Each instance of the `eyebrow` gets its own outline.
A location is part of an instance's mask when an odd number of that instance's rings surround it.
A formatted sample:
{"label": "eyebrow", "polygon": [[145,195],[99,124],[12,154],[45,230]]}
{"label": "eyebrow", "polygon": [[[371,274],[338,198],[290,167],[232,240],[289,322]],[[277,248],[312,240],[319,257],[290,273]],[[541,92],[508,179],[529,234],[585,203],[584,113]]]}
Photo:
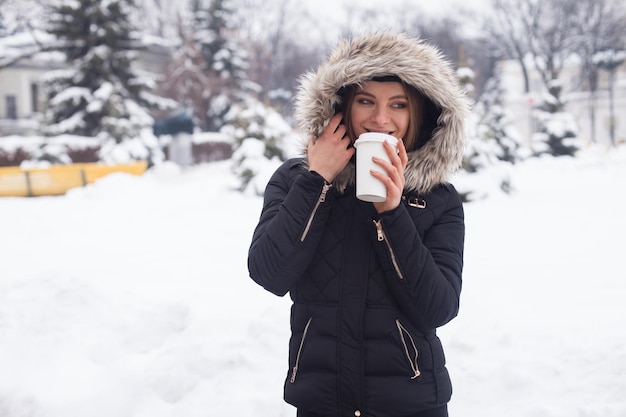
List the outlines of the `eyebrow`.
{"label": "eyebrow", "polygon": [[[365,95],[369,97],[375,98],[377,97],[373,94],[363,90],[360,90],[355,93],[355,96],[361,95]],[[398,94],[400,95],[396,95],[389,98],[389,100],[404,99],[408,99],[407,95],[403,94]]]}

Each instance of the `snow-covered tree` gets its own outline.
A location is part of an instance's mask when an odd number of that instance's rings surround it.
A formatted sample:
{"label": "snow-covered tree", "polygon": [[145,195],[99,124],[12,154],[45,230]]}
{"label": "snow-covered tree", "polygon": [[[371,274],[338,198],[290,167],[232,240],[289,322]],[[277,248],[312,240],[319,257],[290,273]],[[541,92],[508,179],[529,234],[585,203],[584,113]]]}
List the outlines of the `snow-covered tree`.
{"label": "snow-covered tree", "polygon": [[527,156],[527,152],[522,145],[523,141],[520,132],[515,129],[511,115],[504,106],[503,99],[504,92],[501,86],[499,77],[495,76],[487,81],[484,92],[479,98],[475,106],[475,111],[479,116],[479,136],[492,144],[494,150],[493,154],[497,160],[511,163],[515,163],[523,159]]}
{"label": "snow-covered tree", "polygon": [[193,37],[204,59],[204,73],[206,77],[205,94],[208,102],[205,119],[202,123],[204,130],[216,131],[224,125],[224,118],[233,104],[241,100],[241,95],[257,88],[249,80],[247,75],[248,59],[245,49],[237,45],[235,11],[233,2],[229,0],[192,0],[193,25],[194,29]]}
{"label": "snow-covered tree", "polygon": [[[503,91],[500,85],[499,79],[496,75],[488,81],[483,92],[474,104],[472,113],[468,119],[466,131],[468,139],[468,144],[465,150],[463,161],[463,170],[457,185],[466,201],[483,198],[494,192],[502,192],[509,193],[512,187],[509,173],[510,165],[521,159],[521,136],[513,127],[513,121],[506,111],[502,104],[502,97]],[[468,85],[472,85],[472,72],[467,69],[458,69],[457,74],[462,85],[468,90]]]}
{"label": "snow-covered tree", "polygon": [[1,51],[0,56],[0,69],[11,66],[23,59],[28,59],[40,52],[45,51],[55,51],[55,45],[51,38],[41,31],[37,29],[40,19],[42,5],[37,2],[30,0],[0,0],[0,38],[4,38],[0,47]]}
{"label": "snow-covered tree", "polygon": [[539,124],[539,128],[532,138],[532,152],[536,155],[540,155],[547,154],[555,156],[574,156],[579,147],[577,136],[578,136],[578,128],[572,114],[564,111],[565,106],[565,102],[562,98],[562,85],[559,79],[554,79],[548,86],[548,92],[544,94],[534,113]]}
{"label": "snow-covered tree", "polygon": [[[490,158],[489,154],[483,145],[484,143],[477,133],[478,125],[478,116],[474,113],[471,118],[467,122],[467,134],[470,139],[466,148],[463,160],[463,169],[468,172],[475,172],[487,166]],[[474,87],[473,83],[475,75],[474,70],[462,64],[457,70],[457,76],[460,85],[469,97],[474,93]]]}
{"label": "snow-covered tree", "polygon": [[7,36],[10,32],[9,33],[9,29],[7,26],[5,17],[3,15],[2,11],[0,11],[0,37],[2,37]]}
{"label": "snow-covered tree", "polygon": [[41,9],[41,3],[31,0],[0,0],[0,37],[11,35],[26,31],[36,25]]}
{"label": "snow-covered tree", "polygon": [[199,126],[201,130],[206,130],[206,115],[208,111],[209,99],[208,89],[209,79],[205,70],[205,61],[198,43],[193,39],[194,35],[193,27],[184,16],[180,16],[177,27],[178,35],[178,43],[174,49],[171,61],[166,69],[166,73],[159,87],[164,95],[176,101],[184,108],[191,109],[195,125]]}
{"label": "snow-covered tree", "polygon": [[235,151],[232,158],[233,162],[232,171],[240,178],[240,189],[245,192],[251,192],[258,195],[262,195],[266,184],[271,174],[282,161],[297,154],[299,141],[296,137],[295,132],[277,111],[248,96],[246,101],[234,105],[226,117],[227,124],[223,127],[222,132],[234,139]]}
{"label": "snow-covered tree", "polygon": [[[145,47],[130,18],[131,11],[134,6],[134,0],[80,0],[49,6],[47,31],[59,40],[59,49],[66,57],[67,69],[51,71],[44,77],[44,86],[49,103],[45,115],[44,133],[48,135],[70,134],[98,138],[102,144],[102,160],[135,159],[149,159],[152,152],[158,152],[156,141],[152,141],[141,134],[142,129],[151,126],[154,121],[148,111],[171,104],[153,94],[154,80],[148,74],[140,72],[134,64],[140,51]],[[122,147],[128,151],[119,152]]]}
{"label": "snow-covered tree", "polygon": [[466,120],[466,128],[467,146],[464,153],[462,169],[455,176],[454,183],[464,201],[472,201],[486,198],[491,195],[503,192],[509,193],[511,188],[511,181],[509,173],[511,164],[500,160],[496,157],[498,149],[494,142],[487,139],[481,135],[483,128],[480,121],[480,115],[475,109]]}

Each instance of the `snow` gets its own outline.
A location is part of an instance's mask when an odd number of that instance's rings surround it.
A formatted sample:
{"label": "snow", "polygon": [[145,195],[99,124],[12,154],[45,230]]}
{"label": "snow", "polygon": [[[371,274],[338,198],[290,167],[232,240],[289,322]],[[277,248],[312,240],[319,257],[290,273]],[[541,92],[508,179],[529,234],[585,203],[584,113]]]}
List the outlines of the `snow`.
{"label": "snow", "polygon": [[[0,290],[0,414],[4,417],[94,417],[295,416],[295,409],[282,402],[282,383],[287,371],[289,300],[266,292],[249,279],[246,266],[247,248],[261,209],[262,197],[235,191],[238,182],[231,172],[232,161],[218,161],[182,170],[167,162],[154,167],[141,177],[117,173],[60,197],[0,198],[3,220],[0,250],[3,256]],[[626,190],[626,147],[614,149],[587,147],[575,158],[536,157],[510,167],[512,195],[492,193],[487,198],[465,204],[467,231],[464,283],[460,315],[440,330],[454,387],[450,410],[452,416],[509,417],[624,417],[626,409],[626,335],[622,327],[626,311],[623,272]]]}

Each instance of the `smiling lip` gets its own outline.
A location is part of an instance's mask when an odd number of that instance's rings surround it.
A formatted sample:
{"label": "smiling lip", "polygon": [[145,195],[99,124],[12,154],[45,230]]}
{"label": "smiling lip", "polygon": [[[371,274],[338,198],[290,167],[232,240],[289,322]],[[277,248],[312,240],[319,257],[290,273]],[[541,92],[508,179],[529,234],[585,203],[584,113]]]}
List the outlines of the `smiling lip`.
{"label": "smiling lip", "polygon": [[375,133],[380,133],[385,134],[392,135],[393,132],[388,131],[376,130],[367,130],[368,132]]}

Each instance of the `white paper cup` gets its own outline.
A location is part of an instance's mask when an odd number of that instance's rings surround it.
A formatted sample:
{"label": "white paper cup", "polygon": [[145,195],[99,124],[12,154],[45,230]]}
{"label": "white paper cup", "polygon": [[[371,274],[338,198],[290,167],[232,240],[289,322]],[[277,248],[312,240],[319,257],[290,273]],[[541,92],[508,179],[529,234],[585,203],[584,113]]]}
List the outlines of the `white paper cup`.
{"label": "white paper cup", "polygon": [[385,201],[387,192],[386,187],[382,182],[371,175],[370,170],[374,170],[385,173],[383,169],[372,161],[372,157],[376,156],[389,162],[389,158],[383,146],[383,142],[387,142],[397,149],[397,143],[398,139],[393,136],[382,133],[373,132],[369,132],[360,135],[354,144],[356,151],[356,195],[358,199],[369,202],[381,202]]}

